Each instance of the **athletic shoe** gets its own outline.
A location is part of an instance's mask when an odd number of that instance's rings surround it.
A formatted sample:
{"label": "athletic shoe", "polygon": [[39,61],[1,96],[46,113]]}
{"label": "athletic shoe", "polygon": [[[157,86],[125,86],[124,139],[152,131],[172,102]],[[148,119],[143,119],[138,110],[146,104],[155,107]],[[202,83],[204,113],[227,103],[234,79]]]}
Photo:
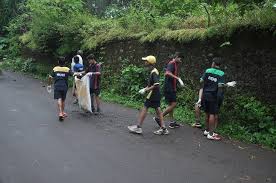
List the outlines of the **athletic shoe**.
{"label": "athletic shoe", "polygon": [[165,128],[162,128],[158,129],[158,130],[153,132],[154,134],[159,135],[168,135],[169,133],[169,131]]}
{"label": "athletic shoe", "polygon": [[140,128],[136,125],[131,125],[133,126],[128,126],[129,131],[133,133],[140,134],[142,134],[142,128]]}
{"label": "athletic shoe", "polygon": [[217,141],[222,139],[216,134],[217,135],[213,134],[212,137],[209,133],[207,136],[207,139],[212,140],[217,140]]}
{"label": "athletic shoe", "polygon": [[95,115],[101,114],[101,110],[102,109],[98,108],[95,113]]}
{"label": "athletic shoe", "polygon": [[64,117],[62,113],[60,113],[59,116],[59,120],[61,123],[64,119]]}
{"label": "athletic shoe", "polygon": [[63,111],[63,116],[64,118],[68,117],[68,114],[64,112]]}
{"label": "athletic shoe", "polygon": [[203,126],[199,123],[195,123],[190,126],[197,128],[201,128]]}
{"label": "athletic shoe", "polygon": [[179,128],[181,126],[175,122],[171,122],[169,125],[169,128],[174,129],[175,128]]}
{"label": "athletic shoe", "polygon": [[[207,136],[209,133],[206,129],[203,134],[205,135],[203,136]],[[213,132],[214,137],[215,136],[219,136],[217,133]]]}
{"label": "athletic shoe", "polygon": [[153,119],[161,128],[160,119],[156,117],[153,117]]}
{"label": "athletic shoe", "polygon": [[209,133],[209,131],[205,130],[203,134],[205,135],[203,136],[207,136]]}

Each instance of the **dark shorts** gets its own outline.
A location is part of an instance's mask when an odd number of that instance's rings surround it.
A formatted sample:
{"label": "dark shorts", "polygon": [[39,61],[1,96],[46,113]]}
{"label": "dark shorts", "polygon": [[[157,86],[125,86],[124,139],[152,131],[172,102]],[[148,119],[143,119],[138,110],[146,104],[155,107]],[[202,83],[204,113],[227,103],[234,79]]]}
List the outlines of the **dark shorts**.
{"label": "dark shorts", "polygon": [[91,95],[94,94],[97,96],[101,95],[100,94],[100,89],[91,89],[90,87],[90,93]]}
{"label": "dark shorts", "polygon": [[176,92],[164,92],[165,99],[168,104],[170,104],[174,102],[176,102]]}
{"label": "dark shorts", "polygon": [[219,109],[218,105],[218,101],[209,101],[205,100],[203,101],[204,105],[203,103],[204,109],[204,111],[209,114],[218,114]]}
{"label": "dark shorts", "polygon": [[147,99],[144,104],[145,107],[147,108],[151,108],[156,109],[160,107],[160,101],[152,101]]}
{"label": "dark shorts", "polygon": [[54,90],[54,99],[63,99],[61,100],[65,101],[67,92],[67,90]]}
{"label": "dark shorts", "polygon": [[[206,111],[205,110],[205,104],[204,100],[201,101],[200,110]],[[219,110],[223,103],[223,98],[220,98],[218,101],[218,110]]]}

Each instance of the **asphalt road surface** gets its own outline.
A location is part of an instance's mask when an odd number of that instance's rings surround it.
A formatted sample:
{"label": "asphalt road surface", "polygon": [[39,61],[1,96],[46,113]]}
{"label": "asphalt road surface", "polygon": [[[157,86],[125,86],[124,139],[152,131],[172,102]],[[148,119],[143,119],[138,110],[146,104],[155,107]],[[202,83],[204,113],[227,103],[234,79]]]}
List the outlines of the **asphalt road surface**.
{"label": "asphalt road surface", "polygon": [[202,131],[185,125],[179,129],[171,130],[170,136],[156,136],[152,132],[157,126],[152,120],[152,116],[148,116],[143,127],[144,134],[140,136],[128,133],[127,125],[134,123],[138,114],[137,110],[130,109],[114,104],[103,103],[103,114],[99,116],[91,116],[81,112],[76,105],[72,104],[72,97],[68,92],[67,110],[69,117],[62,123],[58,122],[56,114],[56,105],[52,95],[48,94],[40,81],[18,74],[4,72],[4,76],[0,76],[0,183],[142,183],[237,183],[242,182],[259,183],[276,182],[276,153],[256,146],[227,140],[217,142],[209,141],[202,135]]}

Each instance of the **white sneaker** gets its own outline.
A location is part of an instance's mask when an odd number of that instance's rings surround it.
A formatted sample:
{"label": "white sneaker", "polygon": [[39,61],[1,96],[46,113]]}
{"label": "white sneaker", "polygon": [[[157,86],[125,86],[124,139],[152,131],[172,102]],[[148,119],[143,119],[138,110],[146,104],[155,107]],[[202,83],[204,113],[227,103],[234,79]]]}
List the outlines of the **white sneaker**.
{"label": "white sneaker", "polygon": [[212,140],[221,140],[221,139],[218,135],[213,133],[212,137],[209,133],[207,136],[207,139]]}
{"label": "white sneaker", "polygon": [[209,133],[209,131],[205,130],[203,134],[205,135],[203,136],[207,136]]}
{"label": "white sneaker", "polygon": [[159,128],[161,129],[157,129],[159,130],[153,132],[154,134],[159,135],[168,135],[169,133],[168,129],[164,128],[166,129]]}
{"label": "white sneaker", "polygon": [[138,128],[138,126],[136,125],[131,125],[133,126],[128,126],[129,131],[133,133],[140,134],[142,134],[142,128]]}

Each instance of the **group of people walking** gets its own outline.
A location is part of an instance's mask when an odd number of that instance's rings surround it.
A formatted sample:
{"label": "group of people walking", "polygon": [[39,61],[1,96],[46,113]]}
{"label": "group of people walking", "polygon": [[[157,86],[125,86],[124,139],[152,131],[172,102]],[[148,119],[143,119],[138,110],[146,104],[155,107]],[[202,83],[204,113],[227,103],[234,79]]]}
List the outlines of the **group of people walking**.
{"label": "group of people walking", "polygon": [[[164,117],[169,115],[170,121],[168,127],[172,129],[181,127],[174,119],[173,114],[177,104],[177,85],[185,86],[183,82],[179,76],[180,64],[182,61],[182,56],[178,51],[165,66],[165,82],[161,93],[160,74],[155,66],[157,62],[156,57],[151,55],[143,58],[142,59],[149,71],[148,83],[146,87],[140,90],[139,93],[146,96],[145,102],[137,121],[138,123],[127,127],[131,133],[142,134],[142,126],[149,108],[155,109],[156,115],[153,119],[158,125],[160,128],[153,133],[157,135],[168,135],[169,131],[164,122]],[[225,83],[224,72],[220,70],[221,58],[213,58],[211,67],[206,70],[200,79],[201,88],[199,91],[199,98],[195,105],[196,117],[196,121],[192,126],[200,128],[201,127],[200,118],[200,110],[205,110],[206,115],[204,135],[211,140],[220,140],[220,136],[215,132],[218,122],[218,113],[223,100],[224,88],[229,87],[235,87],[236,81]],[[89,64],[86,70],[84,69],[81,50],[72,59],[71,69],[65,66],[65,58],[60,58],[57,65],[53,70],[49,78],[49,88],[53,78],[54,80],[54,99],[58,99],[59,119],[61,121],[68,116],[64,111],[66,95],[68,88],[68,78],[71,74],[76,77],[81,77],[84,75],[90,76],[90,93],[92,102],[92,112],[96,114],[100,112],[100,98],[99,100],[100,90],[101,65],[97,63],[94,55],[90,54],[87,58]],[[163,112],[160,108],[162,95],[163,93],[168,106]],[[94,103],[96,103],[96,108],[94,107]],[[76,103],[78,102],[76,98]]]}
{"label": "group of people walking", "polygon": [[[89,90],[91,98],[92,110],[93,113],[97,114],[101,112],[100,104],[100,100],[99,96],[101,91],[100,89],[101,71],[101,65],[96,61],[96,57],[92,54],[88,55],[87,58],[89,65],[85,70],[84,68],[82,56],[82,52],[83,51],[79,50],[76,56],[73,57],[71,65],[71,69],[65,66],[66,62],[64,57],[60,57],[58,60],[58,66],[54,67],[51,74],[49,76],[48,85],[47,87],[48,91],[51,90],[51,85],[54,79],[54,97],[57,101],[58,107],[58,116],[60,121],[63,121],[68,115],[64,111],[66,97],[68,89],[68,80],[69,76],[73,76],[80,79],[82,76],[87,75],[90,77],[89,84]],[[76,98],[74,103],[78,103],[78,98],[76,88],[74,84],[73,89],[73,94]]]}

